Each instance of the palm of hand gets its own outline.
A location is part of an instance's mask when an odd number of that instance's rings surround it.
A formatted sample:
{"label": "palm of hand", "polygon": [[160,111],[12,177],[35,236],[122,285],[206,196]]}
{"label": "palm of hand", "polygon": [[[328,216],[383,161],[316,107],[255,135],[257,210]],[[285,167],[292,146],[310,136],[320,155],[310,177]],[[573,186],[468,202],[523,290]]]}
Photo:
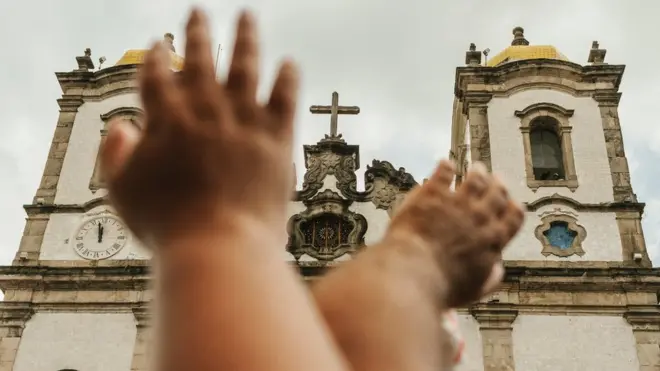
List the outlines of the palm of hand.
{"label": "palm of hand", "polygon": [[140,138],[128,125],[115,124],[111,129],[102,155],[104,171],[108,180],[111,200],[129,226],[140,239],[156,241],[176,237],[176,233],[196,233],[201,228],[217,228],[221,223],[228,224],[238,216],[269,224],[283,223],[291,176],[291,156],[290,149],[297,83],[296,72],[290,63],[283,64],[275,83],[269,103],[265,107],[256,102],[258,60],[254,22],[245,14],[239,23],[233,60],[226,85],[216,82],[207,27],[202,14],[198,12],[192,16],[187,28],[186,65],[178,80],[168,68],[168,55],[161,45],[156,45],[147,55],[141,75],[141,94],[146,114],[146,128]]}

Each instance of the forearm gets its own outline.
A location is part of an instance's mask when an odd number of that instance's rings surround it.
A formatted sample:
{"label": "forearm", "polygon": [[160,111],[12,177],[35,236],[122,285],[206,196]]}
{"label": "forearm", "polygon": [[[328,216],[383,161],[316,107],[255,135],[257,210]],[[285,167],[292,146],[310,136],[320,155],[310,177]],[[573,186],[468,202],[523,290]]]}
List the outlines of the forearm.
{"label": "forearm", "polygon": [[[159,286],[160,348],[158,359],[163,371],[197,370],[296,371],[321,370],[336,371],[345,369],[338,350],[324,330],[323,323],[295,274],[282,260],[273,241],[264,241],[253,234],[189,239],[163,248],[159,256],[158,282]],[[306,352],[300,352],[300,343],[306,344]],[[186,365],[177,363],[187,359]],[[273,234],[263,234],[269,238]]]}
{"label": "forearm", "polygon": [[[425,256],[423,251],[409,250],[409,243],[405,245],[383,244],[371,247],[351,261],[319,280],[312,289],[319,307],[339,344],[356,371],[369,370],[430,370],[441,361],[436,358],[445,355],[444,347],[448,339],[442,328],[442,308],[439,301],[434,301],[440,277],[436,266]],[[373,348],[373,338],[378,338],[377,346]]]}

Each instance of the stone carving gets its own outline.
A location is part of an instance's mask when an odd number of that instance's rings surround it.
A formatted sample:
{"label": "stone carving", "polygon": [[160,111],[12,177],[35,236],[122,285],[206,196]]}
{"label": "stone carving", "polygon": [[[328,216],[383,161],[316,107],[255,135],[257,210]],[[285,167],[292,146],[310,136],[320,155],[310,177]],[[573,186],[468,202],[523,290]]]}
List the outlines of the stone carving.
{"label": "stone carving", "polygon": [[355,172],[359,165],[359,157],[357,147],[337,142],[320,142],[315,145],[308,145],[304,146],[305,154],[305,161],[307,169],[303,182],[303,189],[297,193],[296,198],[299,200],[309,199],[318,191],[323,187],[323,181],[327,175],[334,175],[337,179],[337,187],[345,197],[352,199],[365,199],[372,190],[368,188],[363,192],[357,191],[357,179]]}
{"label": "stone carving", "polygon": [[574,213],[569,211],[565,211],[560,208],[556,208],[552,211],[541,214],[542,224],[535,229],[535,236],[542,243],[543,248],[541,252],[544,256],[554,255],[560,257],[568,257],[572,255],[584,256],[585,252],[581,246],[587,235],[585,228],[577,223],[577,219]]}
{"label": "stone carving", "polygon": [[301,201],[310,199],[322,188],[324,179],[329,175],[335,176],[337,180],[336,186],[343,196],[350,200],[362,202],[371,200],[380,208],[387,209],[398,193],[406,192],[417,184],[412,175],[406,172],[404,168],[397,169],[388,161],[373,160],[372,165],[368,166],[365,175],[365,191],[357,191],[357,177],[355,172],[359,167],[359,146],[346,144],[345,142],[322,140],[315,145],[304,145],[306,171],[303,182],[302,190],[296,192],[295,201]]}
{"label": "stone carving", "polygon": [[334,260],[345,254],[353,254],[364,245],[364,236],[367,230],[367,220],[361,215],[347,210],[353,201],[344,198],[334,191],[327,189],[310,199],[302,201],[307,206],[306,210],[290,218],[288,225],[289,238],[287,249],[297,260],[306,254],[322,262],[326,262]]}
{"label": "stone carving", "polygon": [[[396,200],[398,194],[403,193],[408,191],[417,184],[411,174],[407,173],[403,167],[397,169],[388,161],[373,160],[371,166],[368,165],[365,174],[365,183],[370,184],[372,189],[371,200],[377,208],[388,210]],[[377,179],[384,180],[377,183]]]}

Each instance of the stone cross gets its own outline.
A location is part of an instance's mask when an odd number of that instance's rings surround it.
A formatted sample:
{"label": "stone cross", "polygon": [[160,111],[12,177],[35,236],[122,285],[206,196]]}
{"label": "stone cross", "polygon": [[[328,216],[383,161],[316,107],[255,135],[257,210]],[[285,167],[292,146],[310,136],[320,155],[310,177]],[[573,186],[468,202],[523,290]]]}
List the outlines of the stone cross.
{"label": "stone cross", "polygon": [[357,106],[339,106],[338,101],[339,97],[337,92],[332,92],[332,106],[326,106],[314,105],[310,107],[310,112],[313,114],[330,114],[331,116],[330,138],[338,138],[338,125],[337,123],[339,114],[345,114],[356,115],[360,113],[360,108]]}

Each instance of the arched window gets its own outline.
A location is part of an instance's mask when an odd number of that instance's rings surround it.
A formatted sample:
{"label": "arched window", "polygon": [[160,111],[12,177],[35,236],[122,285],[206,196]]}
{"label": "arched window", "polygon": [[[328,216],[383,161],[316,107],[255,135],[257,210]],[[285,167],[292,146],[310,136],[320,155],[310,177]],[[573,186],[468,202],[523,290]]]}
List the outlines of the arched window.
{"label": "arched window", "polygon": [[561,138],[558,132],[559,123],[554,118],[547,116],[542,116],[532,121],[529,137],[530,137],[532,164],[534,179],[542,181],[549,180],[566,180],[566,175],[562,147]]}

